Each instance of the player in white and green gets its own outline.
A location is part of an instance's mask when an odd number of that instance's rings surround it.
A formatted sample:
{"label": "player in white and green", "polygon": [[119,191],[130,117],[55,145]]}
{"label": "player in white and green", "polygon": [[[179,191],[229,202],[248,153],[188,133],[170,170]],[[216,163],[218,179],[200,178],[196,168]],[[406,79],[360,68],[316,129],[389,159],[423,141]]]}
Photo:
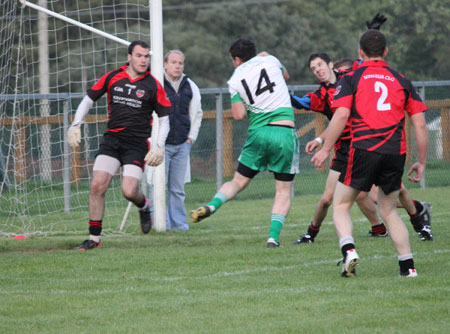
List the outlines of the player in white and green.
{"label": "player in white and green", "polygon": [[228,82],[232,105],[232,112],[234,120],[242,120],[247,114],[250,122],[247,140],[240,155],[238,168],[232,180],[223,185],[211,201],[206,205],[190,212],[193,222],[197,222],[211,215],[223,204],[234,197],[247,186],[253,177],[260,171],[268,170],[274,173],[276,192],[272,209],[271,226],[267,243],[267,247],[280,247],[279,238],[280,233],[289,211],[291,200],[291,187],[295,174],[299,172],[299,146],[295,128],[294,115],[286,82],[288,75],[278,59],[264,52],[257,55],[254,43],[247,39],[238,39],[230,46],[230,54],[233,64],[236,68],[232,76]]}

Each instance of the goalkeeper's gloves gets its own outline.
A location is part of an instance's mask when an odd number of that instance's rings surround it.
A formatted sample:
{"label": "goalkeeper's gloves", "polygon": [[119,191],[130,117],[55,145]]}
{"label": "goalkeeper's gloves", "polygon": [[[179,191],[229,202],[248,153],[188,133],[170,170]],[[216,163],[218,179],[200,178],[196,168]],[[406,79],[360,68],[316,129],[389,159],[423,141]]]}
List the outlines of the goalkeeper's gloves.
{"label": "goalkeeper's gloves", "polygon": [[148,165],[154,167],[159,165],[163,162],[164,158],[164,148],[158,147],[156,144],[155,147],[152,147],[145,157],[145,159],[144,159]]}
{"label": "goalkeeper's gloves", "polygon": [[81,134],[80,127],[78,126],[73,126],[73,125],[69,127],[67,138],[68,142],[71,147],[77,147],[80,145],[81,141]]}
{"label": "goalkeeper's gloves", "polygon": [[371,22],[366,21],[366,24],[369,30],[370,29],[380,30],[380,29],[383,24],[383,23],[387,21],[387,18],[383,15],[379,13],[377,13],[374,17]]}

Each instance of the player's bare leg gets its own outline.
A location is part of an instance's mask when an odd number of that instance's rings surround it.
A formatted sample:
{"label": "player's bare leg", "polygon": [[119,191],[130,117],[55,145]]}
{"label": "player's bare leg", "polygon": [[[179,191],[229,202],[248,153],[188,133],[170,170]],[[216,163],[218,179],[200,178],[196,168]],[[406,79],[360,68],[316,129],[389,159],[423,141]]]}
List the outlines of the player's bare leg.
{"label": "player's bare leg", "polygon": [[208,217],[213,213],[219,209],[221,205],[228,201],[232,199],[241,191],[247,187],[251,180],[251,178],[246,177],[236,171],[232,180],[222,185],[218,192],[210,202],[205,206],[203,206],[191,211],[190,215],[193,222],[198,222]]}
{"label": "player's bare leg", "polygon": [[360,209],[369,221],[372,227],[370,232],[369,230],[369,235],[375,237],[387,237],[388,235],[385,225],[380,221],[375,203],[370,199],[368,192],[361,191],[357,196],[356,201]]}
{"label": "player's bare leg", "polygon": [[431,233],[431,205],[425,202],[421,202],[413,200],[410,194],[402,183],[399,195],[399,201],[406,211],[410,217],[410,221],[413,226],[414,230],[418,233],[422,241],[433,241],[434,239]]}
{"label": "player's bare leg", "polygon": [[109,188],[113,175],[105,171],[97,170],[93,172],[93,177],[91,183],[90,189],[89,206],[89,211],[90,219],[96,221],[100,221],[103,219],[105,204],[105,196],[108,188]]}
{"label": "player's bare leg", "polygon": [[125,198],[133,203],[137,206],[139,210],[140,222],[140,226],[142,233],[146,234],[150,232],[152,225],[150,206],[150,200],[145,197],[145,196],[139,187],[139,182],[142,175],[142,171],[139,167],[132,165],[125,165],[124,170],[124,174],[122,180],[122,193]]}
{"label": "player's bare leg", "polygon": [[404,223],[397,213],[397,208],[398,198],[400,190],[392,192],[386,195],[381,188],[378,191],[378,201],[381,215],[386,222],[388,226],[391,238],[397,251],[401,275],[413,277],[417,276],[417,274],[414,266],[414,262],[411,250],[408,231]]}
{"label": "player's bare leg", "polygon": [[353,231],[353,227],[350,214],[351,207],[355,201],[359,191],[340,182],[337,183],[333,202],[333,220],[339,240],[339,246],[343,255],[343,269],[341,275],[345,277],[350,277],[355,275],[356,267],[359,262],[359,257],[355,250],[355,245],[352,233]]}
{"label": "player's bare leg", "polygon": [[411,253],[408,230],[400,217],[397,212],[397,204],[398,200],[399,190],[389,193],[387,196],[380,187],[378,193],[378,201],[381,215],[384,220],[388,226],[391,238],[397,251],[399,255],[403,255]]}
{"label": "player's bare leg", "polygon": [[316,205],[315,209],[311,223],[308,228],[307,232],[302,235],[295,241],[292,243],[294,244],[313,243],[315,238],[319,232],[321,225],[323,221],[327,215],[328,209],[332,204],[334,192],[340,175],[340,173],[334,170],[330,169],[327,178],[324,192],[320,200]]}
{"label": "player's bare leg", "polygon": [[402,207],[406,210],[409,215],[412,215],[417,214],[417,210],[413,200],[410,194],[406,188],[405,188],[402,183],[401,188],[399,194],[399,201],[400,205],[398,205],[398,207]]}
{"label": "player's bare leg", "polygon": [[293,181],[285,181],[275,180],[275,188],[276,192],[272,209],[271,221],[271,225],[268,237],[267,243],[267,247],[272,248],[282,247],[279,242],[279,237],[282,228],[285,222],[290,209],[291,203],[291,192]]}

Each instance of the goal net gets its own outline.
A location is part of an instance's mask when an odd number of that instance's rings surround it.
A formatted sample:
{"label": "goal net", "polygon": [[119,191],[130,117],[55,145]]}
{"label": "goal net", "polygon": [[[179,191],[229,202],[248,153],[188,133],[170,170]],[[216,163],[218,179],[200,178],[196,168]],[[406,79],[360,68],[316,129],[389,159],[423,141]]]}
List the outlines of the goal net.
{"label": "goal net", "polygon": [[[150,14],[152,3],[148,0],[103,0],[93,1],[48,0],[18,1],[3,1],[0,10],[0,76],[2,82],[0,86],[0,235],[33,234],[87,233],[89,187],[94,159],[102,136],[106,128],[107,114],[106,96],[95,103],[82,126],[82,142],[79,149],[71,150],[66,140],[67,131],[77,107],[88,89],[104,74],[126,63],[128,47],[119,41],[145,40],[150,43],[153,18]],[[121,194],[119,173],[114,178],[107,193],[104,221],[104,233],[118,231],[128,203]],[[27,4],[39,6],[68,19],[64,20],[32,7]],[[128,220],[138,222],[137,209],[132,207]],[[86,29],[87,26],[116,38],[115,40]],[[139,224],[127,224],[125,231],[137,231]],[[80,26],[69,21],[81,22]],[[159,33],[162,37],[162,26]],[[162,60],[158,65],[162,68]]]}

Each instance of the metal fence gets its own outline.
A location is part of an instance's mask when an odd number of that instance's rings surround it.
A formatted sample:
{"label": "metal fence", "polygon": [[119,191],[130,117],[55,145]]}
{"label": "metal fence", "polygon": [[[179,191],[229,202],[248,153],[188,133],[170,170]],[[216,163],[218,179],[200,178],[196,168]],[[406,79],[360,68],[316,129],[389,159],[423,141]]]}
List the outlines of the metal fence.
{"label": "metal fence", "polygon": [[[0,124],[0,179],[1,193],[10,188],[16,189],[25,183],[38,184],[58,183],[64,189],[64,210],[69,212],[71,205],[71,195],[83,184],[89,184],[93,161],[102,135],[106,128],[106,99],[100,100],[86,118],[83,133],[84,140],[79,150],[71,151],[66,141],[66,131],[75,109],[84,94],[63,94],[1,95],[0,100],[1,113]],[[191,182],[186,185],[187,202],[202,202],[208,200],[220,186],[233,175],[241,149],[246,139],[248,124],[247,119],[239,122],[232,120],[228,90],[224,88],[201,89],[204,116],[198,138],[191,150]],[[450,80],[437,82],[415,82],[414,84],[429,108],[426,117],[430,140],[429,144],[427,170],[421,187],[450,186]],[[304,152],[305,144],[326,129],[327,119],[321,114],[303,110],[295,110],[296,125],[301,147],[300,174],[296,177],[294,191],[295,195],[319,193],[323,191],[328,168],[316,169],[310,162],[310,157]],[[272,197],[274,192],[272,173],[264,172],[256,176],[254,182],[243,192],[239,195],[241,199]],[[42,127],[49,126],[49,146],[51,163],[47,165],[50,171],[43,171],[42,154]],[[409,152],[407,160],[407,169],[415,160],[414,141],[408,121],[407,130]],[[317,85],[288,86],[292,93],[300,96],[315,89]],[[49,116],[41,117],[38,109],[44,104],[50,109]],[[416,187],[420,185],[405,182],[408,187]],[[14,112],[19,107],[20,113]]]}

